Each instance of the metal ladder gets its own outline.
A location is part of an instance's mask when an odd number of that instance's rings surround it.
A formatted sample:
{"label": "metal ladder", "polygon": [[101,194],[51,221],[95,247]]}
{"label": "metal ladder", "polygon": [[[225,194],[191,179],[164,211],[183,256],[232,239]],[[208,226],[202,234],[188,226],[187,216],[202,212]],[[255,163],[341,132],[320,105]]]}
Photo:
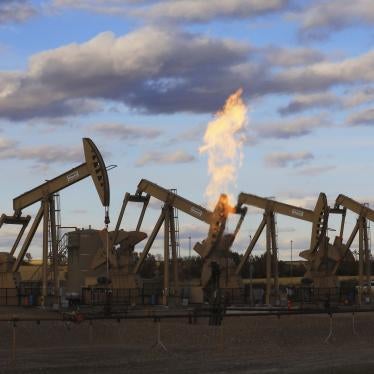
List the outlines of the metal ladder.
{"label": "metal ladder", "polygon": [[275,236],[275,245],[274,252],[277,258],[276,257],[276,261],[278,261],[279,257],[278,236],[278,231],[277,218],[277,214],[274,213],[274,218]]}
{"label": "metal ladder", "polygon": [[[58,257],[60,263],[60,250],[59,252],[61,237],[60,239],[61,233],[61,214],[60,197],[60,193],[55,193],[57,194],[53,194],[54,204],[55,209],[54,210],[53,214],[55,215],[56,229],[56,238],[58,246]],[[53,264],[52,263],[53,256],[52,249],[51,224],[50,219],[48,222],[48,256],[49,264]],[[53,272],[51,266],[48,266],[48,279],[52,280],[53,278]]]}
{"label": "metal ladder", "polygon": [[[179,224],[178,209],[174,207],[173,208],[173,216],[175,232],[175,240],[177,257],[179,258],[180,256],[180,247]],[[177,195],[177,189],[170,189],[170,192],[174,194],[175,195]],[[169,240],[169,250],[171,250],[172,243]],[[171,237],[170,227],[169,225],[169,237]]]}
{"label": "metal ladder", "polygon": [[[67,264],[67,241],[68,237],[65,233],[61,238],[61,215],[60,196],[58,193],[53,195],[55,205],[55,209],[54,214],[55,214],[56,230],[56,238],[58,246],[58,254],[59,264]],[[49,265],[51,265],[53,257],[52,253],[52,249],[51,226],[49,219],[48,228],[48,257]],[[36,279],[37,274],[41,272],[42,265],[38,265],[35,270],[31,276],[30,280]],[[48,279],[53,281],[53,272],[51,266],[48,266]]]}
{"label": "metal ladder", "polygon": [[[367,219],[365,220],[366,224],[366,227],[364,229],[367,231],[368,243],[369,259],[371,259],[371,241],[372,243],[371,236],[371,221]],[[364,203],[363,205],[369,208],[370,208],[370,204],[368,203]]]}

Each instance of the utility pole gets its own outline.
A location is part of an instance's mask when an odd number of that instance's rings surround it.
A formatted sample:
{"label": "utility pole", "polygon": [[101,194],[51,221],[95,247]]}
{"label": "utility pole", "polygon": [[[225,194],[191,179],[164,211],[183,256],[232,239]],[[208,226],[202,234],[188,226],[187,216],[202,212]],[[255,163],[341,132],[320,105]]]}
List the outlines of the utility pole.
{"label": "utility pole", "polygon": [[291,279],[293,276],[293,240],[290,241],[291,257],[290,272]]}
{"label": "utility pole", "polygon": [[251,255],[249,258],[249,268],[250,286],[250,305],[252,306],[254,305],[253,300],[253,274],[254,264],[253,266]]}
{"label": "utility pole", "polygon": [[191,238],[190,234],[188,238],[189,240],[189,257],[191,257]]}

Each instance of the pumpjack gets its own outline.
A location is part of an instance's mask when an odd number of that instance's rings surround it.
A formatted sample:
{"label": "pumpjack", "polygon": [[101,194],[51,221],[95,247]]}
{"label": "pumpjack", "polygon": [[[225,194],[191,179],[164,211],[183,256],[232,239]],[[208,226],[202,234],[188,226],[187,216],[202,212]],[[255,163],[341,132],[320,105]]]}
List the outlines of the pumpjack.
{"label": "pumpjack", "polygon": [[[212,267],[219,266],[221,275],[217,284],[221,287],[231,287],[240,285],[240,277],[235,277],[233,273],[234,269],[234,264],[229,255],[230,248],[239,230],[245,214],[246,208],[237,212],[235,208],[230,206],[226,195],[221,195],[213,211],[209,210],[182,197],[167,189],[147,180],[143,179],[139,183],[135,195],[126,192],[116,227],[114,238],[119,230],[127,204],[131,202],[143,203],[143,206],[136,227],[136,231],[140,231],[142,223],[150,198],[154,197],[164,203],[159,217],[132,271],[133,277],[138,274],[163,224],[164,228],[164,272],[163,287],[164,303],[167,304],[169,294],[179,295],[180,287],[178,275],[178,262],[176,246],[174,212],[175,208],[209,225],[209,229],[207,237],[204,241],[196,243],[193,249],[203,258],[203,268],[201,276],[200,289],[206,289],[212,281]],[[233,233],[225,233],[226,222],[229,214],[240,213],[240,218]],[[169,270],[170,251],[171,246],[172,277],[173,281],[171,286]]]}
{"label": "pumpjack", "polygon": [[340,237],[343,238],[346,214],[347,210],[349,210],[358,215],[356,223],[343,248],[344,248],[343,257],[353,256],[351,255],[350,248],[355,238],[359,235],[359,276],[358,299],[360,305],[362,302],[362,295],[364,280],[364,274],[365,276],[368,290],[371,295],[371,284],[370,280],[371,276],[371,266],[369,242],[369,228],[368,221],[374,221],[374,210],[370,209],[366,204],[362,204],[353,199],[342,194],[340,194],[336,199],[334,208],[337,213],[341,213],[342,217],[340,229]]}
{"label": "pumpjack", "polygon": [[[278,271],[278,257],[275,222],[275,214],[285,215],[300,220],[306,221],[312,223],[312,229],[309,249],[301,252],[299,256],[305,259],[306,272],[303,278],[310,279],[317,288],[333,287],[336,285],[335,266],[344,257],[345,249],[342,245],[340,237],[336,237],[333,245],[329,244],[329,239],[327,235],[328,227],[328,221],[330,208],[328,207],[326,195],[321,192],[313,210],[307,209],[246,193],[241,193],[238,198],[237,210],[243,205],[247,205],[256,207],[264,210],[263,218],[247,248],[241,261],[236,270],[236,275],[240,274],[252,251],[265,227],[266,227],[266,278],[267,280],[265,296],[267,305],[270,301],[270,297],[272,285],[272,279],[274,279],[274,288],[276,296],[279,290]],[[333,261],[333,266],[329,263]]]}
{"label": "pumpjack", "polygon": [[[54,286],[54,294],[58,295],[59,284],[58,259],[58,245],[56,235],[55,209],[53,196],[58,192],[90,176],[91,176],[102,204],[105,208],[105,225],[109,223],[108,211],[110,200],[110,195],[109,180],[106,167],[102,157],[94,142],[88,138],[83,138],[83,143],[85,162],[78,166],[14,198],[13,203],[14,214],[10,216],[3,214],[0,219],[0,227],[5,224],[21,225],[21,229],[9,253],[0,253],[0,283],[2,288],[14,288],[18,286],[20,281],[19,269],[42,219],[43,219],[42,295],[43,306],[47,295],[48,283],[49,250],[48,246],[49,238],[51,238],[52,248],[52,262]],[[22,217],[22,210],[38,202],[42,203],[27,234],[22,246],[16,258],[14,256],[18,245],[31,218],[30,216]]]}

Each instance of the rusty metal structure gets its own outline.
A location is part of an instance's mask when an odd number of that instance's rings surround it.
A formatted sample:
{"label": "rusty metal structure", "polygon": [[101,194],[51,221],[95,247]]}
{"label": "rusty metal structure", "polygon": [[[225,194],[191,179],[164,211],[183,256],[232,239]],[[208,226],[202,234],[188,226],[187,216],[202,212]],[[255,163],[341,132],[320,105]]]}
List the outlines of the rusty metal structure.
{"label": "rusty metal structure", "polygon": [[[374,221],[374,210],[344,195],[338,195],[333,208],[328,206],[326,195],[321,192],[313,210],[299,207],[247,193],[240,193],[235,207],[230,206],[227,195],[221,194],[213,210],[207,209],[177,194],[175,190],[167,189],[145,179],[140,180],[134,195],[126,192],[114,231],[108,231],[110,194],[107,168],[99,151],[90,138],[83,138],[85,162],[78,166],[14,198],[13,203],[14,215],[0,215],[0,228],[4,225],[19,225],[20,229],[9,252],[0,252],[0,288],[16,288],[21,282],[19,270],[39,226],[43,220],[43,230],[41,292],[43,306],[48,292],[50,270],[55,297],[59,296],[59,252],[56,231],[56,219],[55,194],[71,185],[91,176],[105,211],[104,230],[84,229],[67,232],[67,291],[77,293],[85,287],[98,287],[102,289],[139,290],[143,284],[140,272],[159,232],[163,228],[163,256],[162,303],[168,306],[170,297],[180,298],[183,286],[179,280],[178,248],[176,212],[180,211],[209,226],[206,238],[192,247],[202,260],[202,267],[199,285],[190,285],[193,302],[202,302],[209,299],[208,293],[216,295],[220,289],[243,289],[241,273],[262,233],[266,231],[266,280],[265,303],[271,305],[272,295],[276,301],[279,297],[278,247],[277,242],[276,213],[312,224],[309,248],[298,255],[305,260],[306,271],[303,277],[310,280],[314,288],[325,289],[337,287],[337,271],[342,261],[353,258],[350,248],[357,235],[359,244],[359,275],[358,300],[361,305],[365,279],[370,291],[370,258],[368,221]],[[246,216],[248,206],[263,209],[263,217],[248,245],[239,264],[235,265],[232,256],[231,248]],[[141,229],[145,214],[151,198],[159,200],[162,204],[161,212],[139,255],[134,251],[137,245],[148,237]],[[142,207],[134,231],[124,231],[121,227],[126,208],[130,202],[141,203]],[[340,232],[330,245],[328,221],[332,213],[341,215]],[[357,221],[347,240],[343,241],[347,210],[357,214]],[[24,209],[39,202],[40,206],[27,233],[27,229],[32,216],[21,216]],[[237,221],[233,232],[226,232],[229,215],[237,216]],[[22,247],[16,252],[22,240]]]}
{"label": "rusty metal structure", "polygon": [[364,275],[365,275],[368,292],[371,294],[371,284],[370,280],[371,276],[371,265],[368,229],[368,221],[374,221],[374,211],[367,206],[367,204],[362,204],[353,199],[342,194],[340,194],[335,201],[335,211],[342,214],[342,217],[340,229],[340,237],[343,238],[345,226],[346,212],[348,210],[358,215],[357,220],[355,225],[345,244],[343,244],[343,256],[351,256],[350,248],[358,233],[359,249],[359,274],[358,301],[360,305],[362,302],[362,294],[364,282]]}
{"label": "rusty metal structure", "polygon": [[131,273],[135,262],[134,249],[137,244],[146,238],[146,234],[142,232],[128,232],[121,230],[117,232],[112,231],[89,229],[77,230],[67,233],[67,244],[68,260],[66,292],[70,295],[80,295],[82,287],[96,287],[118,289],[134,289],[141,288],[141,281],[138,276]]}
{"label": "rusty metal structure", "polygon": [[[158,199],[164,203],[159,217],[132,272],[134,276],[139,272],[162,226],[164,227],[164,268],[163,291],[163,303],[167,305],[169,295],[179,295],[180,289],[178,274],[178,260],[176,247],[174,214],[172,210],[177,209],[209,225],[208,237],[201,243],[196,243],[193,249],[204,259],[200,287],[194,291],[201,294],[197,299],[203,300],[203,291],[212,281],[212,268],[218,265],[219,273],[217,287],[229,287],[234,280],[233,264],[228,255],[231,246],[239,230],[245,214],[245,209],[243,209],[234,233],[225,233],[226,222],[229,214],[235,214],[236,210],[229,206],[226,195],[221,195],[213,211],[209,210],[182,197],[167,189],[147,180],[143,179],[139,183],[135,195],[126,192],[115,230],[114,239],[119,231],[125,210],[129,202],[143,203],[143,206],[136,227],[136,231],[140,230],[149,201],[151,197]],[[170,258],[172,263],[172,276],[170,276],[169,266]],[[236,276],[236,285],[240,284],[240,279]]]}
{"label": "rusty metal structure", "polygon": [[318,199],[314,210],[307,209],[290,205],[267,198],[245,193],[240,193],[238,197],[237,209],[239,209],[244,205],[252,206],[264,210],[263,218],[247,248],[239,265],[236,270],[236,275],[239,276],[252,251],[266,226],[266,291],[265,295],[266,303],[270,304],[270,297],[272,286],[272,279],[275,279],[273,284],[275,296],[277,296],[279,291],[278,268],[278,250],[276,236],[275,214],[285,215],[300,220],[306,221],[312,223],[312,230],[310,244],[310,249],[301,253],[300,256],[308,259],[306,276],[314,280],[320,276],[322,257],[321,244],[323,243],[326,233],[328,218],[328,211],[327,200],[325,194],[321,193]]}
{"label": "rusty metal structure", "polygon": [[[0,266],[2,273],[2,287],[15,288],[19,280],[18,273],[19,268],[26,254],[41,221],[43,220],[43,246],[42,279],[42,293],[43,299],[42,304],[44,304],[44,300],[47,295],[48,279],[48,242],[50,236],[52,245],[52,264],[55,295],[58,295],[59,282],[58,275],[58,253],[56,235],[55,209],[53,196],[56,193],[81,180],[91,176],[103,206],[105,207],[106,215],[105,221],[109,222],[108,211],[110,196],[109,181],[105,164],[99,151],[91,139],[84,138],[83,143],[85,162],[78,166],[24,193],[13,200],[14,215],[10,216],[3,214],[0,219],[0,227],[4,224],[14,224],[23,225],[10,252],[1,255],[3,262]],[[41,204],[16,259],[13,258],[17,247],[23,235],[30,220],[30,216],[22,217],[22,210],[38,202]]]}

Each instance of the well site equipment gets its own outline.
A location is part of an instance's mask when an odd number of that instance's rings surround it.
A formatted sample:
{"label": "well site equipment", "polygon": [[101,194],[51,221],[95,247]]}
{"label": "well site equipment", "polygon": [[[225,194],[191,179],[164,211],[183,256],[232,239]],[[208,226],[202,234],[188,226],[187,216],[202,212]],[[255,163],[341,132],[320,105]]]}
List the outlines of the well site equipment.
{"label": "well site equipment", "polygon": [[[58,251],[56,233],[55,210],[53,195],[58,192],[79,181],[91,176],[103,206],[105,207],[106,215],[105,221],[110,220],[107,214],[110,200],[109,181],[104,161],[98,149],[91,139],[84,138],[83,143],[85,162],[78,166],[24,193],[13,200],[13,204],[14,212],[13,216],[2,215],[0,221],[0,226],[4,224],[18,224],[22,225],[21,231],[17,237],[10,253],[2,254],[0,258],[1,263],[0,266],[1,276],[0,280],[1,288],[16,288],[19,284],[20,278],[18,272],[21,264],[40,223],[43,218],[43,245],[42,268],[42,304],[44,305],[48,287],[48,275],[49,253],[48,243],[50,237],[52,245],[51,262],[53,272],[54,292],[57,297],[59,288],[58,265]],[[14,254],[29,221],[30,217],[22,217],[22,210],[38,202],[42,203],[29,230],[17,257],[13,258]]]}
{"label": "well site equipment", "polygon": [[[235,277],[233,273],[234,269],[232,261],[228,255],[232,244],[239,230],[245,214],[246,208],[239,211],[229,207],[226,195],[221,195],[213,211],[209,210],[182,197],[167,189],[147,180],[143,179],[139,183],[135,195],[126,193],[115,230],[117,232],[121,224],[128,202],[135,202],[142,203],[143,207],[138,220],[136,231],[140,229],[150,197],[154,197],[164,203],[159,217],[141,253],[138,261],[133,268],[133,275],[138,274],[147,256],[160,229],[164,225],[164,264],[163,295],[163,303],[167,305],[170,292],[177,297],[180,293],[180,288],[178,276],[178,263],[176,245],[176,234],[174,210],[177,209],[209,225],[208,237],[201,243],[196,243],[193,249],[204,259],[200,285],[191,289],[192,297],[196,300],[203,302],[203,290],[210,286],[217,288],[233,287],[233,281],[237,288],[241,283],[239,277]],[[225,233],[226,222],[229,214],[236,214],[240,213],[240,218],[233,233]],[[217,264],[220,274],[214,282],[212,278],[214,264]],[[172,276],[170,278],[169,267],[170,251],[172,264]],[[216,285],[211,284],[217,281]],[[230,276],[225,275],[229,272]]]}
{"label": "well site equipment", "polygon": [[[320,193],[314,211],[246,193],[240,193],[235,207],[230,207],[226,194],[221,194],[214,209],[211,211],[177,194],[175,190],[169,190],[145,179],[140,180],[134,195],[126,192],[114,231],[108,231],[108,211],[110,196],[107,168],[98,149],[90,138],[83,138],[85,162],[78,166],[24,193],[13,200],[14,215],[3,214],[0,218],[0,227],[6,224],[19,225],[20,230],[9,252],[0,252],[0,288],[17,290],[22,282],[19,270],[39,225],[43,219],[43,250],[41,279],[42,283],[41,292],[43,306],[48,292],[48,276],[53,280],[55,299],[59,294],[60,279],[59,252],[56,231],[56,211],[54,194],[91,175],[102,204],[105,208],[105,228],[101,230],[91,229],[77,229],[66,234],[67,266],[67,293],[80,295],[83,288],[97,287],[103,290],[140,290],[145,282],[140,276],[140,272],[160,230],[164,230],[163,254],[164,264],[162,284],[162,303],[168,306],[171,295],[176,299],[182,297],[182,286],[179,278],[177,240],[178,225],[176,212],[181,211],[209,226],[206,239],[194,245],[193,249],[201,258],[203,263],[199,284],[190,285],[190,300],[197,303],[218,298],[220,290],[243,289],[241,273],[263,231],[266,230],[266,284],[265,303],[270,305],[272,290],[277,299],[279,295],[278,252],[275,213],[312,223],[310,248],[301,252],[299,256],[305,259],[306,271],[304,277],[310,280],[315,289],[337,288],[337,271],[342,261],[353,257],[350,248],[358,233],[359,243],[359,303],[361,303],[365,276],[370,291],[370,258],[368,222],[374,220],[374,210],[344,195],[339,195],[333,208],[329,207],[324,193]],[[233,263],[231,248],[247,213],[247,206],[257,207],[264,211],[262,219],[238,266]],[[135,247],[147,238],[147,233],[140,231],[151,196],[163,203],[159,217],[139,254],[135,253]],[[134,231],[125,231],[120,228],[129,202],[142,203],[142,208]],[[341,214],[340,233],[330,245],[328,222],[331,214]],[[22,210],[40,201],[40,207],[16,257],[16,252],[30,221],[31,216],[22,216]],[[356,226],[344,244],[343,237],[347,209],[358,215]],[[239,219],[233,232],[225,232],[229,215],[237,215]]]}

